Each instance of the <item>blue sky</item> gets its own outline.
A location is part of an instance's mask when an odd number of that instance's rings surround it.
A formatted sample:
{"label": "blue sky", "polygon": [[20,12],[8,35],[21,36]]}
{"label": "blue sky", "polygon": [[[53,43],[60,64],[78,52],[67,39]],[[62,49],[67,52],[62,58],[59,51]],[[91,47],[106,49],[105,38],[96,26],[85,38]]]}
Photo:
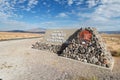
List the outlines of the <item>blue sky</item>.
{"label": "blue sky", "polygon": [[99,30],[120,30],[120,0],[0,0],[0,30],[17,30],[15,29],[25,30],[35,28],[47,28],[45,29],[54,28],[71,28],[90,27],[95,27]]}

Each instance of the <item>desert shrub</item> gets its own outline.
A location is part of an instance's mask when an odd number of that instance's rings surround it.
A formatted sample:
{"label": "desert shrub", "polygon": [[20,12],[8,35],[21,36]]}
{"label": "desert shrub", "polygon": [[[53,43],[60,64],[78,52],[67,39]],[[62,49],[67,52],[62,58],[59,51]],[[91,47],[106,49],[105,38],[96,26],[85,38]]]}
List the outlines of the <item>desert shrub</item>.
{"label": "desert shrub", "polygon": [[94,76],[90,78],[80,77],[79,77],[73,80],[98,80],[98,78]]}
{"label": "desert shrub", "polygon": [[94,76],[89,80],[98,80],[98,78]]}
{"label": "desert shrub", "polygon": [[120,50],[116,51],[112,51],[111,50],[112,56],[119,57],[120,55]]}
{"label": "desert shrub", "polygon": [[89,80],[87,78],[83,77],[79,77],[77,78],[73,79],[75,80]]}

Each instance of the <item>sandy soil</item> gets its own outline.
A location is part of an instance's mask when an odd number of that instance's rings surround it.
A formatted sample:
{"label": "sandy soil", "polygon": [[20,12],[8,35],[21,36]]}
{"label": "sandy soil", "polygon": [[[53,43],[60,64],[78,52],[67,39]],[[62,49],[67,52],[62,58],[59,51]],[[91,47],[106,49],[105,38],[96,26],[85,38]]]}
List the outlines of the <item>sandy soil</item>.
{"label": "sandy soil", "polygon": [[[108,48],[111,52],[117,52],[120,54],[120,34],[101,34],[102,37]],[[113,54],[114,54],[115,53],[113,53]]]}
{"label": "sandy soil", "polygon": [[43,36],[41,35],[43,34],[39,34],[35,33],[37,34],[33,33],[35,34],[31,33],[27,33],[13,32],[0,32],[0,40],[4,40],[13,39],[26,38],[39,37]]}
{"label": "sandy soil", "polygon": [[85,64],[79,61],[74,60],[61,57],[53,53],[51,53],[47,51],[43,51],[32,49],[31,46],[33,44],[37,41],[41,40],[41,38],[35,38],[33,39],[26,39],[20,40],[4,41],[0,42],[0,79],[7,80],[81,80],[82,77],[88,78],[90,79],[97,78],[93,80],[119,80],[120,80],[120,58],[113,58],[115,59],[115,63],[114,67],[112,71],[104,68],[97,67],[93,65],[88,65],[87,63]]}

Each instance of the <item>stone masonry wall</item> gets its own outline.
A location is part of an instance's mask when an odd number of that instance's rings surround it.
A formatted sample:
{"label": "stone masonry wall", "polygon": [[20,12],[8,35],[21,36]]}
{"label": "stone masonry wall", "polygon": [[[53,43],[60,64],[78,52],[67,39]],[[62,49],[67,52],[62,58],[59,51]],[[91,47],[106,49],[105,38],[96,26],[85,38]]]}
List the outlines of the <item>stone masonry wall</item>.
{"label": "stone masonry wall", "polygon": [[[61,56],[77,60],[87,63],[94,64],[100,66],[102,66],[108,68],[112,67],[113,60],[111,55],[109,51],[107,49],[105,45],[102,40],[101,36],[98,33],[95,28],[80,28],[79,30],[74,33],[74,34],[70,36],[66,42],[61,45],[55,45],[38,42],[35,43],[37,44],[35,44],[31,47],[36,49],[43,50],[48,50],[52,52],[56,53]],[[80,39],[79,34],[79,33],[84,30],[85,30],[89,31],[92,35],[92,38],[89,39],[91,40],[87,42],[87,41],[82,41],[82,39]],[[84,44],[82,43],[84,42]]]}

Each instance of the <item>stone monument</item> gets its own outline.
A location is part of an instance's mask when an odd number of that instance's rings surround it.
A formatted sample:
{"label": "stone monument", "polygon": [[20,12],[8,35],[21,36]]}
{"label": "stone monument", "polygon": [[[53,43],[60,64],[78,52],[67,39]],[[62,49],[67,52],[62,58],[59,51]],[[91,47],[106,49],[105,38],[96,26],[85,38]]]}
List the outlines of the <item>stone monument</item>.
{"label": "stone monument", "polygon": [[32,47],[36,49],[43,50],[50,50],[48,51],[53,52],[61,56],[68,58],[74,59],[82,62],[96,65],[111,69],[112,69],[114,61],[112,57],[110,52],[107,49],[105,45],[102,40],[101,36],[99,34],[96,30],[97,29],[93,28],[87,27],[89,28],[72,29],[65,29],[49,30],[47,31],[44,37],[43,42],[36,42]]}

